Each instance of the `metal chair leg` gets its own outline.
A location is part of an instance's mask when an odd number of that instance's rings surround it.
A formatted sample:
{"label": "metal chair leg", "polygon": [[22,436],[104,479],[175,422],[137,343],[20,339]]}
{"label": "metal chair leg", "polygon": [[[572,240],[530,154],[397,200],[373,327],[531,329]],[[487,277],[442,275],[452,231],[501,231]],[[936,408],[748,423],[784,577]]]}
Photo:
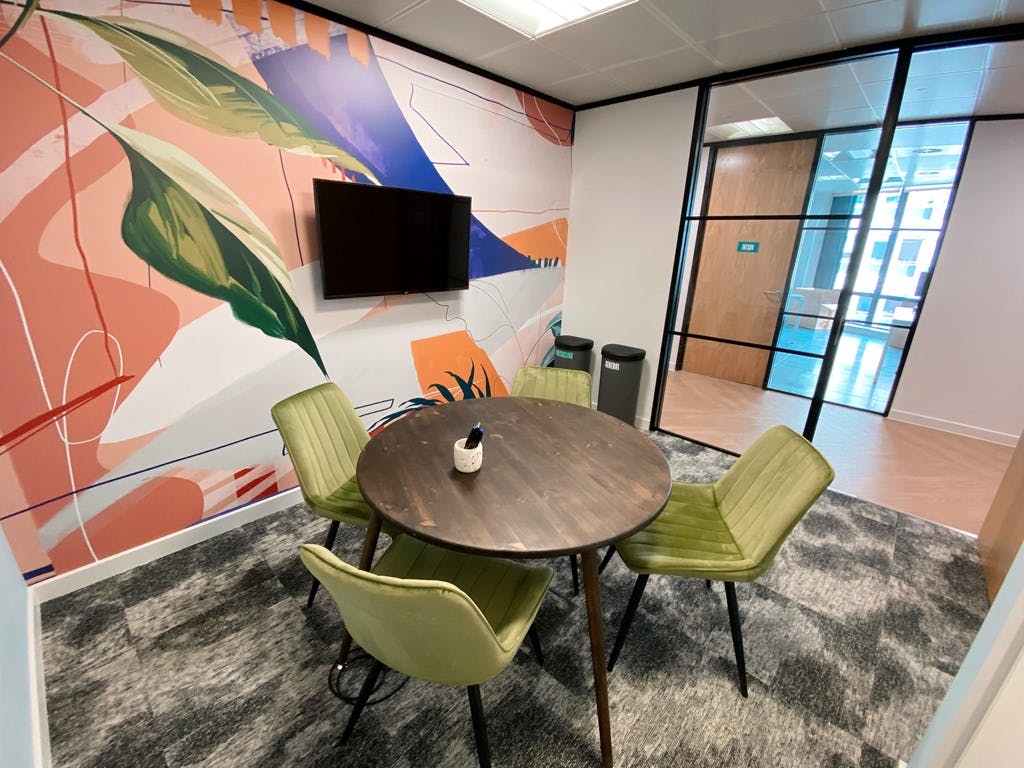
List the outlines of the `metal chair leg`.
{"label": "metal chair leg", "polygon": [[573,594],[578,596],[579,592],[578,558],[576,554],[569,555],[573,587]]}
{"label": "metal chair leg", "polygon": [[602,559],[598,569],[599,573],[603,573],[603,572],[611,560],[616,551],[614,544],[608,546],[608,548],[603,558]]}
{"label": "metal chair leg", "polygon": [[530,625],[528,635],[539,665],[543,667],[543,655],[539,635],[536,628],[536,623]]}
{"label": "metal chair leg", "polygon": [[621,651],[622,647],[649,578],[648,574],[639,574],[636,580],[610,656],[607,669],[611,672]]}
{"label": "metal chair leg", "polygon": [[747,676],[746,671],[740,619],[735,588],[735,583],[724,581],[732,637],[737,666],[740,692],[743,697],[748,697]]}
{"label": "metal chair leg", "polygon": [[[332,521],[325,541],[324,546],[327,550],[332,550],[338,530],[340,525],[340,521]],[[317,579],[314,578],[305,609],[309,610],[313,605],[320,583]]]}
{"label": "metal chair leg", "polygon": [[709,579],[705,582],[706,584],[706,588],[709,590],[713,589],[712,588],[712,583],[710,579]]}
{"label": "metal chair leg", "polygon": [[481,768],[491,768],[490,752],[489,747],[479,685],[472,685],[467,687],[479,763]]}
{"label": "metal chair leg", "polygon": [[362,685],[345,729],[341,738],[341,743],[346,744],[353,731],[357,721],[371,694],[378,678],[383,668],[383,664],[375,660],[373,665]]}

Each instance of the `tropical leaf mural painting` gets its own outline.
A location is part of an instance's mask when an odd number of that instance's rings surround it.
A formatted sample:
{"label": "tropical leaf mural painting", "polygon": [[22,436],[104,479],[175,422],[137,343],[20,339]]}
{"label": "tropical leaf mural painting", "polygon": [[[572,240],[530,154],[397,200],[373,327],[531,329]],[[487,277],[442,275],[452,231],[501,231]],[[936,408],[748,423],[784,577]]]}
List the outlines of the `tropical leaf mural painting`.
{"label": "tropical leaf mural painting", "polygon": [[127,17],[89,17],[69,12],[40,10],[45,15],[58,17],[84,26],[110,45],[141,80],[154,99],[175,116],[218,134],[236,136],[255,136],[275,147],[296,154],[327,158],[340,168],[361,174],[374,183],[380,183],[367,165],[318,134],[316,130],[267,90],[237,73],[215,53],[168,29]]}
{"label": "tropical leaf mural painting", "polygon": [[485,367],[481,367],[484,378],[484,384],[483,388],[474,383],[476,366],[474,361],[471,366],[467,377],[463,378],[451,371],[445,371],[453,380],[462,397],[457,399],[449,387],[439,383],[431,384],[428,390],[433,389],[437,391],[439,397],[416,397],[403,402],[398,410],[386,415],[374,423],[368,431],[372,434],[392,422],[412,412],[447,402],[453,402],[459,399],[473,399],[493,396],[489,376]]}
{"label": "tropical leaf mural painting", "polygon": [[106,124],[4,53],[0,55],[107,130],[118,142],[128,158],[132,177],[132,191],[122,219],[122,238],[135,254],[162,274],[201,293],[228,302],[236,318],[268,335],[293,342],[311,356],[325,376],[327,371],[316,344],[293,298],[289,275],[271,234],[244,202],[192,156],[165,141],[119,125]]}

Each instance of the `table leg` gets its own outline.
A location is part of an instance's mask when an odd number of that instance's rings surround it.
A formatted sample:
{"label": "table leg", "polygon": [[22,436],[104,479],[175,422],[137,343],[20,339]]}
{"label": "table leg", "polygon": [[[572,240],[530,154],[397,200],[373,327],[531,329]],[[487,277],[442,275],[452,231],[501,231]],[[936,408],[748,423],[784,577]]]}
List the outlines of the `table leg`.
{"label": "table leg", "polygon": [[[379,537],[381,526],[381,518],[377,512],[371,511],[366,535],[360,557],[359,570],[368,571],[372,567],[373,557]],[[343,634],[336,664],[339,668],[346,663],[352,644],[352,639],[347,630]]]}
{"label": "table leg", "polygon": [[581,552],[583,576],[593,668],[595,696],[596,700],[602,759],[602,768],[612,768],[612,749],[604,640],[597,555],[595,550]]}

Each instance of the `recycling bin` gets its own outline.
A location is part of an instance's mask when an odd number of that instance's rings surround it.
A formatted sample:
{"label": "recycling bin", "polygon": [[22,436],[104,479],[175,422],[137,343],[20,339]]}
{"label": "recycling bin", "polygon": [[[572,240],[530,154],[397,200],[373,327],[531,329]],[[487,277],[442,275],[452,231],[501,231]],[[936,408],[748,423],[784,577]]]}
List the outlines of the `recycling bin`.
{"label": "recycling bin", "polygon": [[602,360],[598,397],[598,410],[613,416],[634,426],[643,361],[646,354],[643,349],[617,344],[607,344],[601,350]]}
{"label": "recycling bin", "polygon": [[555,345],[554,367],[584,371],[590,374],[592,350],[594,344],[593,340],[581,337],[566,335],[561,335],[555,338],[554,347]]}

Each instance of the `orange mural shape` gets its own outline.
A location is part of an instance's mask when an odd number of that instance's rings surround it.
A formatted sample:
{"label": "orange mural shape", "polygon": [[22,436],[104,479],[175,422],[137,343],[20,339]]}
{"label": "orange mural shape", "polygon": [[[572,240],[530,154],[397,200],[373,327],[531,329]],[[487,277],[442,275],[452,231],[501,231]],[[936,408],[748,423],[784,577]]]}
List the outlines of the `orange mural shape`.
{"label": "orange mural shape", "polygon": [[532,260],[547,266],[552,266],[556,264],[565,265],[566,261],[568,230],[568,223],[567,218],[563,217],[506,236],[502,239],[507,244]]}
{"label": "orange mural shape", "polygon": [[460,331],[414,341],[410,345],[419,383],[425,396],[439,397],[436,385],[445,389],[456,399],[464,399],[460,387],[451,374],[454,374],[467,381],[471,370],[473,374],[471,384],[483,394],[489,386],[492,396],[506,396],[508,392],[498,373],[486,352],[472,340],[466,331]]}
{"label": "orange mural shape", "polygon": [[223,20],[223,14],[221,0],[189,0],[189,2],[192,12],[219,25]]}
{"label": "orange mural shape", "polygon": [[364,32],[350,28],[348,28],[346,34],[349,53],[352,58],[360,62],[364,67],[368,67],[370,63],[370,43],[369,38]]}
{"label": "orange mural shape", "polygon": [[550,142],[559,146],[568,146],[572,144],[572,132],[574,117],[574,113],[570,110],[521,91],[516,90],[516,95],[531,126],[544,138]]}
{"label": "orange mural shape", "polygon": [[232,7],[234,19],[238,24],[250,30],[255,34],[260,34],[263,28],[262,13],[262,5],[261,0],[232,0]]}
{"label": "orange mural shape", "polygon": [[293,46],[297,45],[296,12],[294,8],[272,0],[267,0],[267,10],[271,28],[274,34],[288,45]]}
{"label": "orange mural shape", "polygon": [[[94,553],[101,559],[181,530],[199,521],[204,507],[203,492],[195,482],[178,477],[159,477],[148,481],[112,504],[85,524],[85,530]],[[63,573],[93,561],[80,528],[66,537],[48,552],[56,573]]]}
{"label": "orange mural shape", "polygon": [[329,20],[309,13],[304,13],[304,25],[308,47],[321,54],[326,58],[330,58]]}

